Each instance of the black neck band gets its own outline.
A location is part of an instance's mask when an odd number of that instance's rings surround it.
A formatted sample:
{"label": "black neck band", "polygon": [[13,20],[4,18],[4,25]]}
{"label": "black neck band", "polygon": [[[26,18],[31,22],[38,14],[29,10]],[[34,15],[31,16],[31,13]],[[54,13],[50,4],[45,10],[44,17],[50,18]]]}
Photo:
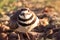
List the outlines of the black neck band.
{"label": "black neck band", "polygon": [[36,18],[29,24],[27,24],[18,22],[18,24],[19,24],[25,27],[26,26],[28,26],[34,24],[36,20]]}

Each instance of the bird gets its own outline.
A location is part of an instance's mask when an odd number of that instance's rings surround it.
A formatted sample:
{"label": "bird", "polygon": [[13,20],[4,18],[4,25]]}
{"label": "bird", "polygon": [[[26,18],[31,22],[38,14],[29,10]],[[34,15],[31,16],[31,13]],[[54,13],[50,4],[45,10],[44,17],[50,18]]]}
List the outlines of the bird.
{"label": "bird", "polygon": [[11,18],[10,25],[11,28],[14,29],[15,29],[15,31],[25,32],[29,32],[34,28],[38,26],[39,22],[39,20],[35,13],[28,8],[22,8],[16,12],[15,13]]}

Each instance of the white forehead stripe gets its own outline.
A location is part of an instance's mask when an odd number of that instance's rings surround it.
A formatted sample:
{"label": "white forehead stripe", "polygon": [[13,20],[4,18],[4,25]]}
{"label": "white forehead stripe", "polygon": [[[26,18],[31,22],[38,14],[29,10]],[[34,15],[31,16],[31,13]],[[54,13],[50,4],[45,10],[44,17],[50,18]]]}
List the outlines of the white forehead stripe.
{"label": "white forehead stripe", "polygon": [[23,11],[20,13],[28,13],[28,11]]}

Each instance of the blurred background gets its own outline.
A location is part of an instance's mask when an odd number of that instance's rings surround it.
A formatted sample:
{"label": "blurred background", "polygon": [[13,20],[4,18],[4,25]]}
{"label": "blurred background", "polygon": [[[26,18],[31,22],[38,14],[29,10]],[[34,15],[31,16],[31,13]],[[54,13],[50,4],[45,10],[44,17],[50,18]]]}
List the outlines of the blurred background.
{"label": "blurred background", "polygon": [[[15,11],[20,8],[25,7],[30,8],[30,9],[35,11],[36,13],[40,13],[41,9],[42,8],[46,6],[50,5],[54,7],[55,7],[56,11],[58,11],[60,14],[60,0],[0,0],[0,23],[3,22],[7,20],[9,20],[9,18],[12,14],[13,11]],[[6,21],[6,23],[7,23],[7,22]]]}

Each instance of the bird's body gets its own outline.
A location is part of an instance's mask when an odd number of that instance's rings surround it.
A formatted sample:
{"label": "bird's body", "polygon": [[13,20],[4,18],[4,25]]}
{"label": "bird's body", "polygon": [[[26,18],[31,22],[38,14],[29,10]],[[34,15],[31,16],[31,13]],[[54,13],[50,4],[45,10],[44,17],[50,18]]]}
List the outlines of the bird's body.
{"label": "bird's body", "polygon": [[[38,17],[36,16],[35,13],[29,10],[26,9],[24,10],[24,9],[21,10],[22,11],[13,15],[12,19],[11,19],[11,22],[13,22],[13,24],[12,23],[10,25],[14,25],[12,26],[14,28],[13,26],[16,24],[16,25],[18,25],[18,28],[16,28],[16,31],[20,31],[23,32],[23,31],[28,32],[31,31],[33,28],[37,27],[39,23],[39,20]],[[17,14],[17,15],[16,14]],[[16,15],[16,16],[15,16]],[[14,18],[15,18],[15,19]]]}

